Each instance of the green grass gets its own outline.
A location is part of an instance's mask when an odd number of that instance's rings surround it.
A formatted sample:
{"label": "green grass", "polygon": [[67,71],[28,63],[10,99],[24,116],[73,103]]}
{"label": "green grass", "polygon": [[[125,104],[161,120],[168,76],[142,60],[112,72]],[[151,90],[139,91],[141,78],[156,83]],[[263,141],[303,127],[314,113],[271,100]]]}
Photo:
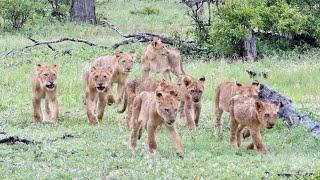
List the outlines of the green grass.
{"label": "green grass", "polygon": [[[0,59],[0,129],[10,135],[15,135],[42,142],[36,145],[29,144],[0,145],[0,179],[74,179],[118,178],[123,179],[196,179],[200,178],[209,179],[217,178],[224,179],[259,179],[265,176],[265,171],[270,172],[269,178],[278,179],[277,173],[299,173],[316,172],[320,167],[320,139],[309,135],[306,129],[296,126],[289,128],[280,120],[274,129],[263,131],[264,142],[269,151],[265,156],[255,151],[248,151],[244,148],[248,143],[248,138],[237,152],[230,149],[228,130],[228,114],[223,115],[223,136],[221,140],[215,138],[213,130],[213,89],[220,81],[231,80],[246,83],[250,82],[245,70],[252,69],[259,71],[267,69],[270,73],[270,79],[257,79],[261,82],[265,83],[292,99],[298,109],[319,119],[320,97],[320,71],[319,52],[313,51],[306,54],[300,60],[295,53],[268,55],[259,62],[249,63],[229,63],[224,59],[196,59],[183,56],[183,62],[186,72],[196,77],[207,76],[205,95],[199,129],[191,132],[188,127],[179,124],[178,128],[185,154],[185,159],[179,159],[175,154],[165,129],[156,136],[159,146],[157,155],[153,157],[148,154],[145,147],[146,141],[146,132],[139,143],[137,153],[133,156],[128,147],[131,133],[124,128],[124,116],[116,113],[117,107],[108,107],[102,124],[98,126],[91,126],[87,124],[85,109],[82,103],[84,96],[84,89],[81,78],[84,67],[99,56],[112,53],[112,49],[104,50],[70,42],[53,46],[60,51],[54,53],[44,46],[35,48],[22,53],[17,52],[5,59]],[[135,1],[98,1],[97,14],[106,15],[125,32],[135,32],[142,31],[160,33],[170,36],[176,32],[183,34],[189,30],[184,8],[176,1]],[[0,52],[10,49],[20,48],[31,43],[26,37],[30,33],[35,39],[44,40],[56,39],[67,36],[78,37],[109,46],[121,39],[116,33],[102,26],[80,25],[68,22],[52,22],[46,19],[40,19],[33,23],[27,24],[21,31],[3,33],[0,37]],[[60,107],[60,118],[58,124],[35,124],[32,119],[31,92],[31,78],[35,64],[39,63],[58,64],[59,68],[58,95]],[[133,15],[129,12],[147,6],[159,9],[159,14],[145,15]],[[62,136],[65,133],[72,133],[77,137],[50,142],[46,139]],[[134,44],[119,48],[125,51],[134,48],[140,53],[145,44]],[[137,61],[131,78],[140,75],[140,66]],[[71,49],[73,56],[62,56],[62,50]]]}

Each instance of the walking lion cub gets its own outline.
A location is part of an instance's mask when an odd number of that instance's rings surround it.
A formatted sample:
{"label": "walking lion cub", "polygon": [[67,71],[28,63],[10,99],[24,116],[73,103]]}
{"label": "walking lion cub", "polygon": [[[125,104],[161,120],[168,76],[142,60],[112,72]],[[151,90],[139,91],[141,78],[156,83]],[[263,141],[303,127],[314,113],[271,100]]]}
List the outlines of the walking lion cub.
{"label": "walking lion cub", "polygon": [[224,111],[229,112],[230,102],[231,98],[238,94],[242,95],[253,96],[257,96],[259,91],[260,86],[259,82],[255,81],[253,81],[251,85],[243,85],[239,83],[235,82],[224,82],[218,85],[215,92],[216,93],[215,100],[215,114],[216,118],[215,123],[215,132],[217,136],[221,136],[221,119],[223,112]]}
{"label": "walking lion cub", "polygon": [[158,37],[154,37],[153,39],[144,50],[143,50],[141,59],[142,65],[142,72],[144,77],[148,77],[150,73],[163,73],[164,78],[168,81],[172,81],[171,80],[170,72],[176,75],[177,76],[185,74],[185,73],[182,67],[180,52],[176,50],[171,50],[167,49],[165,45],[161,41]]}
{"label": "walking lion cub", "polygon": [[[57,65],[49,66],[45,65],[37,64],[35,69],[35,73],[33,77],[32,84],[32,88],[33,96],[32,101],[34,113],[34,118],[35,122],[39,123],[43,122],[43,118],[44,119],[47,121],[53,122],[57,122],[59,111],[59,109],[57,97],[57,83],[56,85],[57,78],[57,74],[58,70]],[[45,98],[45,110],[42,112],[41,109],[41,100]],[[43,112],[43,117],[41,115]]]}
{"label": "walking lion cub", "polygon": [[205,86],[204,87],[205,81],[205,77],[201,77],[199,80],[187,75],[182,75],[181,77],[180,75],[178,82],[180,90],[181,97],[180,114],[181,119],[185,118],[188,124],[194,129],[198,126],[201,111],[202,105],[201,103],[204,90]]}
{"label": "walking lion cub", "polygon": [[110,97],[111,91],[112,91],[110,81],[111,83],[112,70],[109,66],[109,68],[103,67],[97,67],[93,66],[89,69],[88,69],[84,72],[83,79],[85,87],[86,108],[88,120],[89,125],[90,124],[98,124],[102,121],[106,105],[108,102],[107,97]]}
{"label": "walking lion cub", "polygon": [[125,85],[128,77],[133,68],[133,63],[136,57],[136,54],[134,49],[132,49],[129,53],[117,52],[112,56],[104,56],[99,58],[94,61],[92,66],[99,67],[111,68],[112,69],[112,73],[110,81],[111,88],[115,82],[116,84],[117,82],[117,97],[118,95],[116,102],[119,103],[121,102],[121,95]]}
{"label": "walking lion cub", "polygon": [[134,152],[137,144],[137,140],[141,135],[141,129],[144,124],[146,124],[148,137],[148,147],[150,153],[155,153],[157,146],[155,135],[157,127],[164,124],[168,130],[171,139],[174,145],[176,153],[179,157],[183,157],[183,152],[182,148],[179,134],[178,134],[175,126],[175,122],[179,104],[178,100],[169,93],[164,92],[160,90],[156,90],[155,92],[143,92],[138,95],[134,100],[133,109],[132,119],[133,125],[133,129],[131,137],[131,147]]}
{"label": "walking lion cub", "polygon": [[163,91],[169,93],[173,96],[179,99],[179,89],[177,84],[165,81],[166,80],[158,80],[154,78],[150,77],[138,77],[129,81],[125,86],[122,96],[122,105],[123,105],[122,109],[117,112],[119,113],[123,113],[127,108],[126,119],[126,127],[129,129],[133,128],[132,127],[131,117],[132,115],[132,107],[134,99],[137,96],[142,92],[144,91],[153,92],[158,88]]}
{"label": "walking lion cub", "polygon": [[277,114],[279,107],[279,103],[271,104],[264,102],[259,99],[253,97],[249,97],[244,95],[236,95],[231,99],[230,104],[230,115],[231,119],[230,126],[230,142],[233,149],[237,149],[241,145],[242,137],[242,131],[245,126],[250,130],[251,142],[247,148],[250,149],[254,149],[255,146],[260,153],[266,153],[267,150],[262,142],[261,132],[261,128],[266,127],[269,129],[273,128],[276,122]]}

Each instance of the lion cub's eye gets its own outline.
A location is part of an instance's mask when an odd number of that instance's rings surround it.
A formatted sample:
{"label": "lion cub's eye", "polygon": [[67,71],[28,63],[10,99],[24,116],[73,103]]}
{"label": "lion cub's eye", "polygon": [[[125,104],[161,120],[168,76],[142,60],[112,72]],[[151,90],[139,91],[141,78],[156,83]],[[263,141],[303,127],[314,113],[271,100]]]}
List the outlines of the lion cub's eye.
{"label": "lion cub's eye", "polygon": [[44,74],[44,76],[49,76],[49,74]]}
{"label": "lion cub's eye", "polygon": [[96,74],[95,79],[98,79],[98,75],[97,76]]}
{"label": "lion cub's eye", "polygon": [[264,115],[266,118],[270,117],[270,114],[266,114]]}
{"label": "lion cub's eye", "polygon": [[199,93],[202,93],[204,91],[200,90],[199,89]]}
{"label": "lion cub's eye", "polygon": [[54,76],[56,76],[56,74],[51,74]]}
{"label": "lion cub's eye", "polygon": [[126,61],[124,60],[122,61],[123,65]]}
{"label": "lion cub's eye", "polygon": [[107,78],[106,74],[105,76],[104,74],[104,78]]}

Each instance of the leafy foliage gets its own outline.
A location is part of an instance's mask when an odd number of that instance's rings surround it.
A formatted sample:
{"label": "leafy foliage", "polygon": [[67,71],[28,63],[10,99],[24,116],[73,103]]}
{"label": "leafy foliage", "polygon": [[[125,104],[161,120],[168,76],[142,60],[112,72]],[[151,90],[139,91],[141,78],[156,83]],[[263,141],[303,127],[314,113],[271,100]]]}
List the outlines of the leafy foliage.
{"label": "leafy foliage", "polygon": [[271,47],[281,47],[284,49],[292,48],[295,44],[292,42],[287,44],[288,40],[295,40],[294,37],[307,37],[311,39],[315,38],[318,46],[320,42],[320,25],[319,10],[313,7],[319,7],[320,3],[318,2],[310,2],[310,6],[303,1],[265,0],[247,0],[243,1],[235,0],[226,1],[226,4],[217,6],[213,15],[213,23],[210,29],[209,34],[210,37],[208,42],[204,44],[205,48],[210,52],[216,55],[223,55],[230,56],[236,53],[236,47],[238,42],[246,36],[251,34],[252,29],[264,33],[269,33],[276,36],[285,37],[278,41],[271,41],[267,38],[259,37],[257,40],[259,44],[264,46],[276,43],[277,45],[271,45]]}

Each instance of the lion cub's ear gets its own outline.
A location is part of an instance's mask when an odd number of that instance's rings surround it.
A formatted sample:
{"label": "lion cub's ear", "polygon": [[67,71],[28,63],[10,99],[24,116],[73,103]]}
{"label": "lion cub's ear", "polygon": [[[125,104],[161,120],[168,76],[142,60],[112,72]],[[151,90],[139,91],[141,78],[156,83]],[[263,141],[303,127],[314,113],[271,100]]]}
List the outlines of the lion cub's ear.
{"label": "lion cub's ear", "polygon": [[159,43],[160,39],[157,37],[153,37],[153,38],[152,42],[151,42],[154,47],[157,47]]}
{"label": "lion cub's ear", "polygon": [[183,79],[183,84],[187,87],[191,84],[192,80],[186,77]]}
{"label": "lion cub's ear", "polygon": [[107,71],[110,75],[111,76],[113,72],[113,70],[110,66],[109,68],[108,66]]}
{"label": "lion cub's ear", "polygon": [[259,86],[260,83],[256,80],[255,79],[252,83],[252,85],[257,86]]}
{"label": "lion cub's ear", "polygon": [[58,66],[55,64],[52,66],[55,71],[58,71]]}
{"label": "lion cub's ear", "polygon": [[131,49],[131,51],[129,52],[132,58],[135,59],[136,59],[136,54],[135,49]]}
{"label": "lion cub's ear", "polygon": [[260,100],[256,100],[255,103],[255,107],[258,112],[262,112],[262,111],[264,107],[263,102]]}
{"label": "lion cub's ear", "polygon": [[97,68],[94,66],[92,66],[90,70],[92,72],[96,71]]}
{"label": "lion cub's ear", "polygon": [[41,64],[37,64],[35,68],[35,70],[36,72],[40,72],[42,69],[42,65]]}
{"label": "lion cub's ear", "polygon": [[237,86],[242,86],[242,84],[237,82],[236,83]]}
{"label": "lion cub's ear", "polygon": [[114,53],[115,57],[118,58],[124,53],[122,51],[118,51]]}

